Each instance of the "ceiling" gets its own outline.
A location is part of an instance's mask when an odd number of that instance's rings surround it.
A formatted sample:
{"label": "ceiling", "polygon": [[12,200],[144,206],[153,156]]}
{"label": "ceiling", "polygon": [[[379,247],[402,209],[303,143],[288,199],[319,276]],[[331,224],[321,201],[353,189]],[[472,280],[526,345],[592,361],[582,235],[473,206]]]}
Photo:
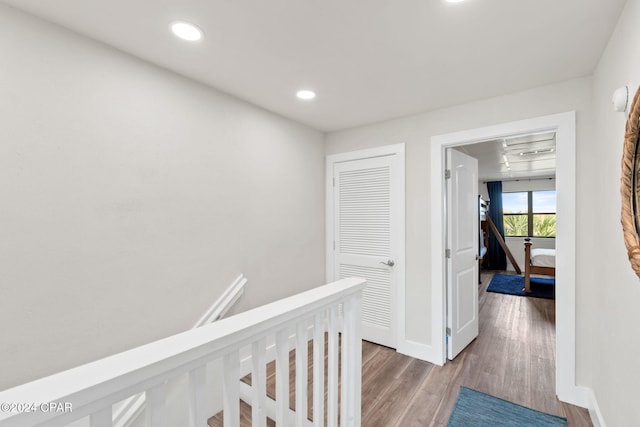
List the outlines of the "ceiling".
{"label": "ceiling", "polygon": [[[272,111],[323,131],[332,131],[514,92],[592,73],[614,27],[625,0],[473,0],[451,5],[441,0],[253,0],[0,0],[4,3],[23,10]],[[205,37],[199,44],[177,40],[168,30],[169,22],[186,19],[204,29]],[[303,87],[318,92],[314,101],[299,101],[294,94]]]}
{"label": "ceiling", "polygon": [[458,147],[458,150],[478,159],[478,177],[480,181],[500,181],[546,177],[554,177],[556,168],[556,137],[555,132],[545,132],[496,140]]}

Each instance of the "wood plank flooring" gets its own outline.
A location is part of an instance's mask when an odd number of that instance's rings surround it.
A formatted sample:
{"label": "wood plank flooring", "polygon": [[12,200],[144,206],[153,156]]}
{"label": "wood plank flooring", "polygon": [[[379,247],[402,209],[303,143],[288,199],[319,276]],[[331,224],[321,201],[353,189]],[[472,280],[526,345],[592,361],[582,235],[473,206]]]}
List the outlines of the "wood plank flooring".
{"label": "wood plank flooring", "polygon": [[[445,426],[458,396],[460,386],[465,386],[538,410],[567,418],[570,426],[592,426],[587,409],[559,402],[555,395],[555,314],[554,301],[535,298],[527,298],[485,292],[493,273],[483,273],[479,292],[480,334],[457,358],[441,367],[402,355],[391,349],[363,341],[362,425],[366,427]],[[250,426],[250,407],[243,403],[241,426]],[[269,394],[273,397],[275,368],[272,364],[268,369]],[[209,419],[210,427],[222,426],[222,413]],[[291,384],[290,405],[293,409],[294,384]]]}
{"label": "wood plank flooring", "polygon": [[530,408],[557,415],[567,417],[570,426],[592,426],[587,409],[560,402],[555,395],[555,301],[536,298],[528,298],[485,292],[493,273],[483,273],[479,295],[480,329],[479,337],[454,360],[441,367],[434,367],[408,404],[408,408],[394,426],[445,426],[457,398],[460,385],[472,388]]}

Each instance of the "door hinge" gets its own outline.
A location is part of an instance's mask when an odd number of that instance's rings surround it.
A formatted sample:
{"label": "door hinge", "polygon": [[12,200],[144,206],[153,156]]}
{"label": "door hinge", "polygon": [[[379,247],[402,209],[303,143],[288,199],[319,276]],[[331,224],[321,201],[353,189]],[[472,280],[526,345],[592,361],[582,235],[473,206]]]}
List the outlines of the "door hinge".
{"label": "door hinge", "polygon": [[446,169],[444,175],[445,179],[450,179],[451,177],[451,171],[450,169]]}
{"label": "door hinge", "polygon": [[445,251],[445,255],[447,259],[450,259],[451,257],[451,251],[450,249],[446,249]]}
{"label": "door hinge", "polygon": [[446,336],[451,336],[451,328],[447,327],[446,330]]}

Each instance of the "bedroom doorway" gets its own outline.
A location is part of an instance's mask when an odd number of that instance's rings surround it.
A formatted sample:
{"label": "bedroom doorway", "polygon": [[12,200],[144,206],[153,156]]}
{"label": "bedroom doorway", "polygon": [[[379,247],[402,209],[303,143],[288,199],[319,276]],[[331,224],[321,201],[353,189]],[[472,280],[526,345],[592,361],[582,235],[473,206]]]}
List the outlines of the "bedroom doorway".
{"label": "bedroom doorway", "polygon": [[558,200],[557,210],[558,222],[556,243],[557,247],[557,262],[560,267],[557,272],[556,281],[560,284],[556,290],[556,307],[562,307],[556,318],[556,394],[560,400],[570,403],[585,406],[587,399],[586,391],[575,384],[575,194],[576,182],[575,149],[576,143],[575,112],[558,114],[431,137],[431,200],[442,200],[437,205],[441,206],[440,212],[433,212],[431,223],[431,257],[433,289],[433,344],[435,353],[441,355],[440,363],[444,364],[446,360],[446,276],[445,247],[446,237],[444,233],[446,218],[445,203],[445,153],[447,148],[463,146],[480,142],[529,134],[555,131],[557,146],[556,152],[557,162],[563,166],[557,170],[556,181]]}

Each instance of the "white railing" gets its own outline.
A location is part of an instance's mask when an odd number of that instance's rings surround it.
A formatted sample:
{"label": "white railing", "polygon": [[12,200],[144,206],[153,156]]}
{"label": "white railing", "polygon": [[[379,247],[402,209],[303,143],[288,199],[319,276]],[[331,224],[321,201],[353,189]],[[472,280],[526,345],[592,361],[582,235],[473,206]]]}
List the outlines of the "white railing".
{"label": "white railing", "polygon": [[[234,281],[195,324],[192,329],[198,328],[215,321],[219,320],[228,312],[244,293],[244,287],[248,281],[241,273]],[[142,412],[145,401],[145,394],[141,393],[130,397],[113,409],[113,427],[127,427],[131,426]]]}
{"label": "white railing", "polygon": [[[144,391],[146,397],[145,420],[147,426],[162,427],[167,425],[166,383],[182,375],[188,376],[189,426],[206,426],[207,419],[213,414],[207,412],[207,364],[218,359],[223,360],[223,405],[225,426],[239,426],[240,373],[240,351],[247,346],[251,348],[252,374],[251,400],[253,426],[266,426],[266,340],[275,335],[276,351],[276,422],[279,427],[289,425],[289,336],[296,333],[296,364],[306,368],[296,370],[296,425],[305,425],[307,412],[307,341],[309,326],[313,327],[313,361],[324,361],[325,331],[328,337],[328,370],[325,383],[324,363],[313,363],[313,426],[324,426],[324,395],[327,394],[327,426],[338,426],[338,408],[340,408],[340,426],[360,426],[361,382],[361,345],[360,322],[361,291],[365,284],[365,279],[351,278],[338,281],[141,347],[1,392],[0,426],[62,426],[86,417],[92,427],[112,426],[112,404]],[[341,370],[337,369],[339,333],[341,333]]]}

